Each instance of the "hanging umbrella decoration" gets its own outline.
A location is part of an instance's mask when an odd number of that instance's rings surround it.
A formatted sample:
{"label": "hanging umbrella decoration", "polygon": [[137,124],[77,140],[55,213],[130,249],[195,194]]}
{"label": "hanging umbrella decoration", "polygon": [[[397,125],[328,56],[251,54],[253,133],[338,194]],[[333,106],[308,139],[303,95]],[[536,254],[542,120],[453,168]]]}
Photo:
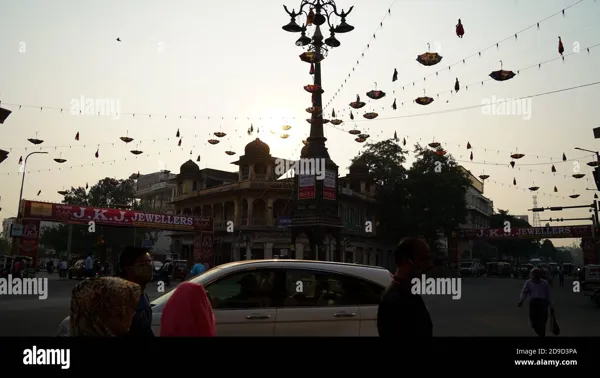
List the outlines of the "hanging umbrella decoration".
{"label": "hanging umbrella decoration", "polygon": [[405,138],[403,138],[403,146],[406,146],[406,142],[407,143]]}
{"label": "hanging umbrella decoration", "polygon": [[308,141],[306,140],[302,140],[302,142],[304,146],[308,145]]}
{"label": "hanging umbrella decoration", "polygon": [[356,101],[350,103],[350,107],[351,107],[355,109],[359,109],[365,106],[366,104],[360,100],[360,96],[358,94],[356,97]]}
{"label": "hanging umbrella decoration", "polygon": [[366,140],[366,138],[362,138],[359,137],[355,138],[355,141],[358,143],[364,143]]}
{"label": "hanging umbrella decoration", "polygon": [[129,152],[132,153],[132,154],[137,156],[138,155],[142,154],[143,152],[143,151],[136,149],[132,150]]}
{"label": "hanging umbrella decoration", "polygon": [[393,140],[396,142],[400,141],[399,140],[398,135],[397,137],[397,133],[398,132],[394,131]]}
{"label": "hanging umbrella decoration", "polygon": [[470,160],[473,161],[473,153],[471,150],[470,155]]}
{"label": "hanging umbrella decoration", "polygon": [[443,156],[447,154],[447,150],[446,152],[443,148],[439,147],[439,149],[438,147],[434,153],[438,156]]}
{"label": "hanging umbrella decoration", "polygon": [[343,122],[342,120],[338,119],[334,119],[330,121],[332,124],[337,126],[342,124]]}
{"label": "hanging umbrella decoration", "polygon": [[554,165],[552,165],[551,170],[552,173],[556,173],[556,169]]}
{"label": "hanging umbrella decoration", "polygon": [[436,149],[441,146],[441,144],[437,142],[431,142],[433,143],[429,143],[428,146],[434,149]]}
{"label": "hanging umbrella decoration", "polygon": [[310,85],[305,85],[304,88],[306,91],[312,94],[316,93],[320,93],[323,94],[324,92],[324,91],[321,87],[321,86],[314,84],[308,84]]}
{"label": "hanging umbrella decoration", "polygon": [[593,162],[588,162],[587,165],[591,167],[598,167],[596,166],[600,165],[600,163],[597,161],[591,161]]}
{"label": "hanging umbrella decoration", "polygon": [[42,191],[40,189],[37,194],[38,197],[40,195]]}
{"label": "hanging umbrella decoration", "polygon": [[86,183],[85,188],[86,190],[89,189],[89,186],[87,182]]}
{"label": "hanging umbrella decoration", "polygon": [[577,179],[580,179],[586,176],[584,175],[586,174],[578,173],[576,174],[574,174],[571,176]]}
{"label": "hanging umbrella decoration", "polygon": [[375,112],[368,112],[364,114],[363,117],[370,120],[377,118],[379,114]]}
{"label": "hanging umbrella decoration", "polygon": [[456,34],[459,38],[463,38],[463,37],[465,33],[463,25],[460,18],[459,20],[458,18],[458,23],[456,26]]}
{"label": "hanging umbrella decoration", "polygon": [[397,69],[394,69],[392,80],[392,82],[394,82],[398,80],[398,73]]}
{"label": "hanging umbrella decoration", "polygon": [[517,186],[515,185],[517,185],[516,180],[516,178],[513,178],[513,185]]}
{"label": "hanging umbrella decoration", "polygon": [[360,134],[359,133],[358,138],[365,139],[367,139],[371,136],[368,134]]}
{"label": "hanging umbrella decoration", "polygon": [[135,139],[128,137],[128,130],[126,133],[126,136],[118,138],[126,144],[131,142]]}
{"label": "hanging umbrella decoration", "polygon": [[515,165],[515,162],[513,161],[511,161],[510,164],[513,169],[514,169]]}
{"label": "hanging umbrella decoration", "polygon": [[310,113],[311,114],[319,113],[323,110],[322,109],[321,107],[313,107],[315,106],[306,108],[306,112]]}
{"label": "hanging umbrella decoration", "polygon": [[528,189],[533,192],[537,191],[538,189],[539,191],[539,187],[537,185],[536,187],[534,182],[534,185],[530,187]]}
{"label": "hanging umbrella decoration", "polygon": [[99,158],[99,147],[98,145],[97,151],[95,153],[95,158]]}
{"label": "hanging umbrella decoration", "polygon": [[467,142],[467,146],[466,147],[467,149],[471,149],[472,147],[470,143],[471,142]]}
{"label": "hanging umbrella decoration", "polygon": [[423,91],[424,95],[422,97],[418,97],[415,101],[417,104],[425,106],[431,104],[434,100],[434,99],[425,95],[425,88]]}
{"label": "hanging umbrella decoration", "polygon": [[351,120],[354,120],[354,116],[352,112],[353,111],[350,111],[350,115],[349,116]]}
{"label": "hanging umbrella decoration", "polygon": [[503,70],[503,62],[501,61],[500,60],[501,68],[499,71],[493,71],[489,76],[493,79],[497,81],[505,81],[511,79],[515,76],[516,76],[514,72],[512,71]]}
{"label": "hanging umbrella decoration", "polygon": [[28,138],[27,140],[31,143],[35,145],[38,145],[44,142],[43,140],[36,138],[38,137],[38,133],[36,130],[35,138]]}
{"label": "hanging umbrella decoration", "polygon": [[219,138],[225,137],[227,134],[223,132],[219,131],[220,132],[214,132],[214,135]]}
{"label": "hanging umbrella decoration", "polygon": [[283,139],[287,139],[289,136],[289,134],[283,134],[279,136],[281,137],[279,138]]}
{"label": "hanging umbrella decoration", "polygon": [[208,142],[209,143],[212,145],[215,145],[219,143],[220,141],[216,139],[209,139]]}
{"label": "hanging umbrella decoration", "polygon": [[556,186],[554,186],[554,192],[558,192],[558,190]]}
{"label": "hanging umbrella decoration", "polygon": [[478,177],[483,181],[484,181],[490,177],[489,175],[483,174]]}
{"label": "hanging umbrella decoration", "polygon": [[579,197],[581,195],[577,194],[573,194],[568,196],[571,197],[569,198],[575,199]]}
{"label": "hanging umbrella decoration", "polygon": [[456,93],[459,92],[460,88],[460,84],[458,79],[457,77],[455,82],[454,89],[454,90]]}
{"label": "hanging umbrella decoration", "polygon": [[68,160],[62,158],[62,153],[61,153],[59,158],[52,159],[56,162],[60,164],[64,163]]}
{"label": "hanging umbrella decoration", "polygon": [[229,150],[225,151],[226,154],[230,156],[232,156],[236,154],[236,152]]}
{"label": "hanging umbrella decoration", "polygon": [[201,160],[201,155],[198,155],[196,161],[196,162],[200,162]]}
{"label": "hanging umbrella decoration", "polygon": [[564,54],[563,56],[564,50],[564,46],[560,36],[558,38],[559,42],[558,43],[558,51],[559,53],[563,58],[564,61]]}
{"label": "hanging umbrella decoration", "polygon": [[282,130],[287,131],[291,129],[291,126],[289,125],[283,125],[282,128]]}
{"label": "hanging umbrella decoration", "polygon": [[80,140],[80,134],[78,131],[75,136],[75,140],[78,141]]}
{"label": "hanging umbrella decoration", "polygon": [[416,60],[421,64],[425,66],[432,66],[437,64],[444,58],[441,56],[436,52],[430,52],[430,45],[429,43],[427,44],[428,48],[428,52],[422,54],[418,56]]}
{"label": "hanging umbrella decoration", "polygon": [[564,154],[566,153],[563,153],[562,158],[563,161],[566,161],[567,159],[566,155]]}
{"label": "hanging umbrella decoration", "polygon": [[374,100],[377,100],[382,98],[386,96],[386,93],[382,91],[377,89],[377,84],[375,81],[375,89],[368,92],[366,94],[368,97]]}
{"label": "hanging umbrella decoration", "polygon": [[516,159],[517,160],[522,158],[526,155],[518,153],[513,153],[515,154],[511,154],[510,156],[512,159]]}
{"label": "hanging umbrella decoration", "polygon": [[349,131],[349,134],[353,135],[357,135],[361,134],[361,131],[357,129],[353,129]]}
{"label": "hanging umbrella decoration", "polygon": [[394,110],[397,110],[397,106],[396,99],[395,98],[392,105],[392,109]]}
{"label": "hanging umbrella decoration", "polygon": [[68,191],[64,190],[59,190],[61,191],[57,191],[57,193],[64,196],[68,194]]}

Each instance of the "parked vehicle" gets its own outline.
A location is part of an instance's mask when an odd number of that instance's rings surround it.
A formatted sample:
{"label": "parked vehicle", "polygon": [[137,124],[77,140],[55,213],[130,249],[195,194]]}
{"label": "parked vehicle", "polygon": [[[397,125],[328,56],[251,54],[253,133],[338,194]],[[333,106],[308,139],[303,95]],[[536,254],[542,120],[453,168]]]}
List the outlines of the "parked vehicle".
{"label": "parked vehicle", "polygon": [[478,276],[479,276],[479,267],[472,261],[462,261],[459,266],[461,277]]}
{"label": "parked vehicle", "polygon": [[173,263],[174,267],[173,276],[173,280],[185,280],[189,273],[189,269],[188,262],[187,260],[174,260]]}
{"label": "parked vehicle", "polygon": [[[379,267],[335,262],[274,259],[270,260],[240,261],[220,265],[190,280],[204,285],[212,304],[219,336],[377,336],[377,308],[384,290],[392,282],[392,275],[388,270]],[[172,295],[172,291],[153,301],[153,330],[157,336],[160,332],[160,317],[165,304]],[[250,288],[253,295],[242,297],[240,290]],[[298,293],[299,281],[302,291]]]}
{"label": "parked vehicle", "polygon": [[518,267],[517,273],[519,278],[525,279],[529,279],[531,275],[531,270],[533,269],[533,265],[531,264],[523,264]]}
{"label": "parked vehicle", "polygon": [[77,279],[79,280],[85,278],[85,267],[84,260],[80,259],[82,260],[77,260],[68,270],[68,278],[71,279]]}
{"label": "parked vehicle", "polygon": [[573,264],[571,263],[563,263],[562,266],[563,272],[564,270],[564,274],[568,276],[576,274],[575,273],[575,268]]}
{"label": "parked vehicle", "polygon": [[498,276],[503,278],[512,276],[511,275],[511,267],[510,263],[506,262],[498,262],[497,265],[498,272]]}

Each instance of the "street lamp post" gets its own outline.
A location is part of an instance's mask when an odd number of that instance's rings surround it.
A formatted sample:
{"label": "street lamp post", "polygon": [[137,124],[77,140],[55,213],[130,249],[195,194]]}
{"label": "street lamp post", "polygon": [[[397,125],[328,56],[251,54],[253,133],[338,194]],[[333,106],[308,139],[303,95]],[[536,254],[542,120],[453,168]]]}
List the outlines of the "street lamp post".
{"label": "street lamp post", "polygon": [[[328,232],[335,236],[337,248],[341,247],[340,236],[341,224],[338,213],[337,185],[338,167],[331,159],[325,144],[323,111],[321,62],[325,59],[330,49],[338,47],[342,44],[336,39],[335,35],[352,31],[354,27],[346,23],[346,17],[352,12],[353,6],[346,13],[343,9],[339,12],[334,0],[302,0],[297,13],[294,8],[291,12],[284,4],[284,9],[291,19],[282,29],[288,32],[301,34],[300,38],[296,41],[296,45],[308,49],[299,57],[304,61],[314,66],[314,88],[311,107],[317,111],[311,112],[309,136],[306,140],[306,145],[301,152],[301,158],[315,161],[322,158],[325,162],[325,177],[329,177],[328,187],[330,191],[324,196],[325,180],[314,180],[314,196],[310,198],[300,198],[296,196],[294,200],[295,204],[292,219],[291,230],[292,237],[291,244],[295,245],[296,238],[301,233],[306,234],[310,242],[311,254],[315,255],[317,250],[322,247],[325,236]],[[329,28],[330,36],[325,39],[320,28],[326,24]],[[306,23],[301,26],[296,23],[296,17],[306,15]],[[295,189],[298,194],[300,181],[297,173],[295,177]],[[307,36],[307,27],[315,26],[312,37]],[[340,18],[339,25],[333,25],[332,15]],[[310,172],[314,177],[316,172]],[[333,178],[333,184],[329,181]]]}
{"label": "street lamp post", "polygon": [[[30,153],[26,156],[20,169],[22,170],[22,179],[19,198],[18,204],[17,219],[17,223],[21,223],[22,213],[21,215],[22,205],[22,200],[26,171],[27,161],[30,156],[37,154],[46,154],[49,152],[40,151],[36,151]],[[19,248],[19,244],[17,240],[19,238],[13,238],[13,242],[11,248],[13,256],[17,254]]]}

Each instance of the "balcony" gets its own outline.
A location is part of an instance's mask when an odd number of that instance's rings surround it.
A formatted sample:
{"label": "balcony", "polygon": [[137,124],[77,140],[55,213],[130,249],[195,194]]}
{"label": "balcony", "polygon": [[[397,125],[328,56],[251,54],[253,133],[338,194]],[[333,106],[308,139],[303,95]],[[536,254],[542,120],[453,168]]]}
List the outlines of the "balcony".
{"label": "balcony", "polygon": [[254,175],[254,179],[258,181],[266,181],[267,179],[267,174],[265,173],[263,174],[256,174]]}

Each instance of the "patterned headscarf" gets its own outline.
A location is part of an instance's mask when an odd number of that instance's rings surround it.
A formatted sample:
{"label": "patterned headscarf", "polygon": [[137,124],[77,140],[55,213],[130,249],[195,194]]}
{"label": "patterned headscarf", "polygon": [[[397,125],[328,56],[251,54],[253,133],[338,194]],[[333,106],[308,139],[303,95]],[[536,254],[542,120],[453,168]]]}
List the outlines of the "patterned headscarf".
{"label": "patterned headscarf", "polygon": [[71,299],[70,328],[70,336],[97,337],[110,337],[122,335],[128,331],[137,307],[142,291],[140,286],[129,281],[114,277],[89,278],[74,287]]}

